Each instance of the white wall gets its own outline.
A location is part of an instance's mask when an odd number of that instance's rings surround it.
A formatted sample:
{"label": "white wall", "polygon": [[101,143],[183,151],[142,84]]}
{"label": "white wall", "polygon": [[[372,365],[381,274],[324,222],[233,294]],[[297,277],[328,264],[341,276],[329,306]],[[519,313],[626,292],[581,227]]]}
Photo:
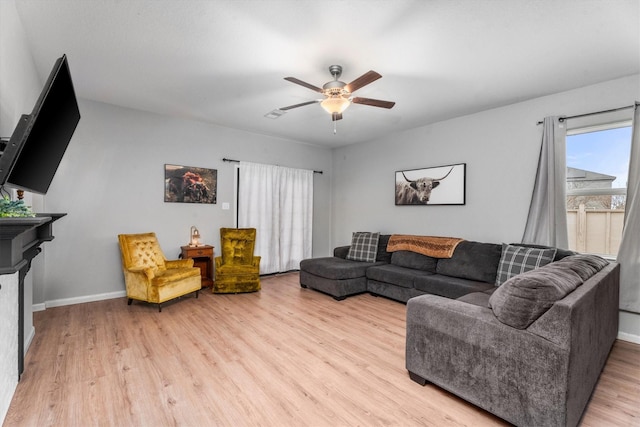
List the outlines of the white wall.
{"label": "white wall", "polygon": [[[82,117],[45,199],[45,212],[65,212],[69,214],[54,224],[56,239],[45,248],[46,276],[44,283],[34,283],[34,298],[43,298],[37,302],[51,306],[122,295],[124,284],[117,238],[117,234],[155,231],[167,258],[176,259],[180,252],[180,246],[188,243],[190,226],[195,225],[201,233],[203,242],[214,245],[219,251],[219,227],[234,227],[234,210],[222,210],[222,202],[228,202],[233,206],[234,164],[222,162],[223,157],[306,169],[323,170],[323,174],[314,174],[314,223],[313,246],[314,256],[326,255],[331,252],[330,231],[330,212],[331,150],[309,145],[257,135],[203,123],[158,115],[85,100],[80,100],[80,108]],[[218,169],[217,204],[164,203],[164,167],[165,163]]]}
{"label": "white wall", "polygon": [[[29,50],[24,32],[13,1],[0,1],[0,136],[4,138],[10,137],[21,115],[30,113],[39,95],[42,83],[37,74],[34,62]],[[0,276],[0,344],[1,349],[0,354],[0,422],[4,419],[18,381],[18,362],[17,358],[18,344],[18,273]],[[24,322],[25,334],[25,353],[34,334],[32,310],[32,277],[43,272],[43,259],[41,255],[33,260],[31,270],[25,280]],[[36,196],[35,199],[30,197],[28,203],[41,204],[42,198]]]}
{"label": "white wall", "polygon": [[[334,150],[333,227],[333,241],[338,245],[349,244],[352,231],[380,231],[384,233],[399,233],[450,236],[486,242],[520,242],[526,221],[540,149],[542,127],[535,124],[548,115],[574,115],[630,105],[640,98],[640,74],[600,84],[515,104],[418,128],[370,143],[349,146]],[[467,163],[466,206],[394,206],[395,171],[445,165],[455,163]],[[640,317],[626,313],[621,318],[621,332],[636,335],[640,340]]]}

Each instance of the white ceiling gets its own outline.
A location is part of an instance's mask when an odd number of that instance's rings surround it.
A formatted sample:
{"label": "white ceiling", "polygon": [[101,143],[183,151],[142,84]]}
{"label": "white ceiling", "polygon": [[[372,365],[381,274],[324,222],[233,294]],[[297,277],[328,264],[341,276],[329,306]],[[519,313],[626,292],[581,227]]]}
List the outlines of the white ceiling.
{"label": "white ceiling", "polygon": [[[187,1],[139,0],[15,0],[40,76],[44,82],[56,58],[67,53],[77,93],[79,97],[158,113],[204,121],[251,132],[331,147],[356,143],[439,121],[640,72],[640,2],[636,0],[291,0],[238,1],[234,0]],[[263,116],[275,108],[317,99],[322,95],[283,79],[289,75],[319,87],[332,78],[327,68],[332,64],[343,65],[342,80],[348,83],[371,69],[384,77],[356,91],[357,96],[396,101],[392,110],[354,104],[346,110],[334,136],[331,117],[317,104],[294,109],[275,120]]]}

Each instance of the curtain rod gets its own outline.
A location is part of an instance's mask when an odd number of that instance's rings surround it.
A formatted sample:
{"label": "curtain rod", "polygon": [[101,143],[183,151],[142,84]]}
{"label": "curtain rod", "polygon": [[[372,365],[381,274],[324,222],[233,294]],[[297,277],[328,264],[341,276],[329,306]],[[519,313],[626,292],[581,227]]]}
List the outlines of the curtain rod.
{"label": "curtain rod", "polygon": [[[614,112],[623,110],[637,107],[640,104],[636,102],[632,105],[606,110],[588,113],[565,117],[561,117],[560,116],[559,121],[563,122],[564,121],[570,119],[585,117],[593,115]],[[539,125],[543,123],[543,121],[539,121],[538,120],[537,125]]]}
{"label": "curtain rod", "polygon": [[[225,162],[231,162],[240,163],[240,161],[238,160],[231,159],[225,158],[221,159]],[[319,174],[323,174],[323,171],[319,171],[315,170],[312,172]]]}

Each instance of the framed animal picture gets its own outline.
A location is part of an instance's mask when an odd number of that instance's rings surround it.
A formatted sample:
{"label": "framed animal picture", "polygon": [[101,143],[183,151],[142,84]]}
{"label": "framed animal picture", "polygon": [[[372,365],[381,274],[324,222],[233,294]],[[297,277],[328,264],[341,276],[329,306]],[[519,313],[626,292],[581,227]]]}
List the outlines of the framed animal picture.
{"label": "framed animal picture", "polygon": [[165,189],[164,202],[190,203],[215,204],[217,197],[217,170],[204,168],[165,164]]}
{"label": "framed animal picture", "polygon": [[466,193],[466,163],[457,164],[417,169],[399,171],[395,172],[395,205],[464,205]]}

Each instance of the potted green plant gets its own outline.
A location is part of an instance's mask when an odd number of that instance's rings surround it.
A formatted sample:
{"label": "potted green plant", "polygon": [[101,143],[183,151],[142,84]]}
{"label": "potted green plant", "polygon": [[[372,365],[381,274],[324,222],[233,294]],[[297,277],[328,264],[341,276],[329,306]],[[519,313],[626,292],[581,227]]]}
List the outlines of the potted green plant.
{"label": "potted green plant", "polygon": [[34,217],[36,216],[29,206],[25,205],[23,200],[16,200],[14,201],[10,200],[8,196],[3,196],[5,197],[0,198],[0,218],[30,217]]}

